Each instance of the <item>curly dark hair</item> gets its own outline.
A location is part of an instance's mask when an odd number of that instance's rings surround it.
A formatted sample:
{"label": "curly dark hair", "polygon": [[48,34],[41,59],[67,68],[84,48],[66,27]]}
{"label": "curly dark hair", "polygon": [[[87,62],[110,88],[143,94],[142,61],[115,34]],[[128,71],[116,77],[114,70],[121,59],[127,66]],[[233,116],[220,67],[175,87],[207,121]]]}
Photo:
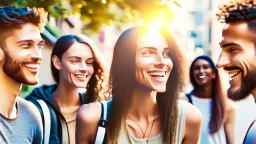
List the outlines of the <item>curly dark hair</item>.
{"label": "curly dark hair", "polygon": [[20,7],[18,8],[14,6],[5,6],[0,8],[0,28],[1,36],[0,41],[2,45],[3,43],[8,36],[11,35],[12,29],[20,29],[24,24],[29,23],[35,24],[39,28],[41,32],[43,31],[45,24],[46,26],[48,13],[42,8],[38,8],[32,7],[34,8],[24,7]]}
{"label": "curly dark hair", "polygon": [[256,0],[234,0],[236,1],[232,1],[227,4],[223,5],[224,6],[219,7],[220,12],[216,14],[218,18],[218,20],[222,23],[226,23],[244,21],[252,21],[256,20]]}

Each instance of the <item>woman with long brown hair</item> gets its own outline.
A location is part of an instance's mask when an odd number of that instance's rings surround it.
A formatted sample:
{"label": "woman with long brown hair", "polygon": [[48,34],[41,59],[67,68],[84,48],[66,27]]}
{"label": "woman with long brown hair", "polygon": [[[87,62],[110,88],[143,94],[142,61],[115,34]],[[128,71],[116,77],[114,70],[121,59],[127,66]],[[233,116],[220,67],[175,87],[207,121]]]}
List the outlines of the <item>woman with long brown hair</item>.
{"label": "woman with long brown hair", "polygon": [[202,124],[201,129],[201,144],[226,144],[224,143],[233,144],[234,142],[234,132],[235,110],[234,103],[227,99],[226,89],[225,88],[222,81],[221,76],[215,65],[211,58],[207,56],[203,55],[196,58],[192,63],[190,69],[190,76],[191,84],[195,87],[187,96],[188,100],[195,106],[199,109],[203,116]]}
{"label": "woman with long brown hair", "polygon": [[[52,143],[75,144],[75,135],[76,115],[81,105],[86,104],[100,100],[99,94],[103,88],[103,79],[106,72],[105,68],[102,62],[102,58],[99,54],[96,47],[91,39],[84,35],[64,35],[58,39],[53,48],[51,58],[51,68],[53,77],[57,84],[49,85],[44,85],[40,87],[33,90],[33,91],[26,99],[34,103],[37,107],[41,113],[42,117],[42,121],[45,123],[46,119],[43,107],[40,104],[38,100],[44,101],[48,108],[50,112],[50,134],[49,138],[44,137],[44,143],[46,140]],[[79,88],[86,89],[86,94],[79,93]],[[46,123],[44,126],[44,132],[48,131]]]}
{"label": "woman with long brown hair", "polygon": [[[114,50],[111,68],[110,88],[112,96],[112,102],[111,107],[107,121],[107,125],[106,138],[104,142],[114,144],[118,143],[123,144],[130,143],[135,144],[146,143],[161,144],[165,143],[172,144],[179,144],[183,143],[196,144],[198,141],[200,132],[201,114],[194,106],[184,101],[178,101],[178,96],[183,85],[185,75],[186,61],[175,37],[167,28],[163,27],[157,31],[153,32],[144,27],[133,27],[123,32],[117,41]],[[99,104],[94,103],[82,106],[78,113],[76,131],[76,144],[82,144],[95,143],[95,138],[97,134],[97,130],[102,111]]]}

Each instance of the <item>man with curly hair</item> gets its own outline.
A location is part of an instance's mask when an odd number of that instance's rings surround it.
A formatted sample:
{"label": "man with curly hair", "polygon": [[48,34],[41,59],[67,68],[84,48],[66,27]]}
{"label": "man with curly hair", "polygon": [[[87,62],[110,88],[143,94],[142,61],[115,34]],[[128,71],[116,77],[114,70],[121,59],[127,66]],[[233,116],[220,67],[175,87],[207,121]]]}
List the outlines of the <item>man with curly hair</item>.
{"label": "man with curly hair", "polygon": [[[237,1],[232,1],[225,5],[220,8],[221,12],[217,14],[218,18],[220,22],[226,23],[222,32],[222,39],[220,43],[220,46],[222,49],[217,65],[218,68],[223,68],[229,74],[230,86],[228,91],[228,95],[231,99],[236,100],[241,100],[251,95],[252,95],[256,101],[256,0],[241,0]],[[251,125],[245,136],[244,143],[256,143],[256,120]]]}
{"label": "man with curly hair", "polygon": [[41,48],[43,47],[44,41],[40,35],[47,21],[47,12],[40,8],[31,8],[25,7],[17,8],[13,6],[0,7],[0,143],[6,143],[11,144],[15,143],[26,144],[38,144],[42,143],[42,124],[39,112],[34,105],[18,96],[22,86],[22,84],[33,85],[38,84],[38,74],[39,68],[42,58]]}

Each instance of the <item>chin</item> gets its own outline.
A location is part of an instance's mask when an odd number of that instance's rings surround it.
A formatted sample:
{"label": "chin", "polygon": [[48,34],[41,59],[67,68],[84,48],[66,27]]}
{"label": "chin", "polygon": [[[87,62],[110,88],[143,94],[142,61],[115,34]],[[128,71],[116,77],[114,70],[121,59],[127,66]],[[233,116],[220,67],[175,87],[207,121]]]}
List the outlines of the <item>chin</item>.
{"label": "chin", "polygon": [[154,90],[160,93],[162,93],[166,91],[166,90],[165,86],[164,88],[154,88]]}
{"label": "chin", "polygon": [[77,83],[73,85],[78,88],[86,88],[88,83],[78,83],[80,84]]}
{"label": "chin", "polygon": [[250,93],[249,91],[247,92],[241,89],[235,90],[231,88],[229,88],[228,91],[228,97],[233,100],[235,101],[239,101],[244,99],[248,97]]}

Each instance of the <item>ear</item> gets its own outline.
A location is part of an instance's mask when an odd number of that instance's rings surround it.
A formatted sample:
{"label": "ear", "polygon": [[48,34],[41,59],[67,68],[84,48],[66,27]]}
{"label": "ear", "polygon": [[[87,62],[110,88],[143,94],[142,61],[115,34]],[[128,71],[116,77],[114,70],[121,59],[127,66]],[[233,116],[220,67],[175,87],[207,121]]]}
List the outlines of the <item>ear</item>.
{"label": "ear", "polygon": [[212,78],[215,79],[216,75],[215,73]]}
{"label": "ear", "polygon": [[52,62],[55,68],[59,70],[61,69],[61,62],[59,58],[55,55],[53,55],[52,60]]}

